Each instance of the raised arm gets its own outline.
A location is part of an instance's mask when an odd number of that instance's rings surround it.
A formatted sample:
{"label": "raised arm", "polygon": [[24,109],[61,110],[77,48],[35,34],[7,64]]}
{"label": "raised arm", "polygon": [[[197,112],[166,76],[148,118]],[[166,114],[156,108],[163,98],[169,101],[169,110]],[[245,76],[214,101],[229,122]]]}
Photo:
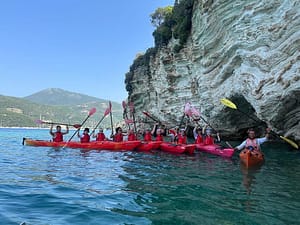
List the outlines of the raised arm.
{"label": "raised arm", "polygon": [[49,134],[50,132],[50,135],[54,137],[55,134],[53,132],[53,124],[51,124]]}
{"label": "raised arm", "polygon": [[66,131],[62,133],[64,135],[69,133],[69,127],[70,126],[66,125]]}

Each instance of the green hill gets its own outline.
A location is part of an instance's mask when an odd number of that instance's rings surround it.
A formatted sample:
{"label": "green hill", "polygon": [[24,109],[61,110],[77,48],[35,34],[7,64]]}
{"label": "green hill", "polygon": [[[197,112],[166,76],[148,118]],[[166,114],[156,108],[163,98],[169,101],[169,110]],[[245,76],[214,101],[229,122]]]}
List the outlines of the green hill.
{"label": "green hill", "polygon": [[84,104],[88,102],[108,102],[105,100],[78,93],[72,92],[57,88],[50,88],[38,92],[23,98],[25,99],[36,103],[50,105],[68,105],[72,106],[80,104]]}
{"label": "green hill", "polygon": [[[85,126],[93,128],[98,122],[100,120],[108,106],[108,102],[109,101],[75,93],[74,94],[74,104],[71,104],[72,100],[72,92],[70,92],[59,89],[61,97],[60,99],[58,92],[48,92],[48,96],[43,90],[40,97],[38,93],[30,96],[34,96],[36,102],[30,101],[28,100],[29,96],[25,98],[19,98],[0,95],[0,126],[5,127],[39,127],[40,125],[35,122],[40,119],[47,121],[75,124],[81,123],[87,116],[91,108],[95,107],[97,111],[94,115],[90,117]],[[112,101],[113,122],[116,123],[122,120],[122,116],[123,110],[121,104]],[[110,127],[110,119],[108,115],[102,122],[101,126],[106,127]],[[59,99],[57,102],[50,103],[54,99]],[[36,103],[39,101],[45,102],[44,104]],[[41,125],[45,128],[47,125]],[[62,97],[67,95],[70,97]],[[52,96],[56,95],[55,98]]]}

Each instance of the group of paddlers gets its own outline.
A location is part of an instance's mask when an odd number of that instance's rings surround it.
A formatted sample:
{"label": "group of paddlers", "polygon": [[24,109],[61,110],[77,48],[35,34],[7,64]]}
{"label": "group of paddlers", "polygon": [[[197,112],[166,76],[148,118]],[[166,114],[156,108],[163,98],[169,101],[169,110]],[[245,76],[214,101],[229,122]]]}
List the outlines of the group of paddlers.
{"label": "group of paddlers", "polygon": [[[121,127],[117,127],[114,134],[110,135],[110,138],[105,136],[103,128],[99,128],[98,133],[94,131],[90,134],[89,132],[89,128],[85,128],[82,134],[79,132],[76,133],[81,143],[86,143],[91,141],[91,138],[93,138],[97,141],[102,141],[111,140],[117,142],[126,141],[124,140],[131,141],[139,140],[146,141],[164,141],[167,136],[172,143],[181,144],[187,144],[186,128],[182,128],[176,127],[172,129],[166,129],[164,125],[156,123],[152,129],[148,128],[144,130],[139,130],[135,133],[133,129],[129,129],[124,133]],[[219,133],[213,134],[212,130],[213,129],[206,125],[202,128],[198,126],[193,129],[193,133],[196,144],[202,144],[209,145],[220,142],[220,138]],[[50,128],[50,133],[52,137],[54,142],[62,142],[64,135],[69,133],[69,128],[67,125],[65,131],[63,131],[60,125],[56,126],[56,131],[53,131],[53,124]]]}

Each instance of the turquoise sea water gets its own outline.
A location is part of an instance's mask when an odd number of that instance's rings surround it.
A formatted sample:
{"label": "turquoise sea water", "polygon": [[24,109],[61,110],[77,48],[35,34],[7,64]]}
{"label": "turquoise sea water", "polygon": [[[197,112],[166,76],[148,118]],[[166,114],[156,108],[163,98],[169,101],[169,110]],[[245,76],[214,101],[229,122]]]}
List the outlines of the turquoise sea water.
{"label": "turquoise sea water", "polygon": [[231,160],[203,153],[197,153],[193,156],[183,155],[175,155],[157,151],[152,153],[132,152],[91,151],[85,152],[78,149],[67,149],[62,150],[49,148],[22,146],[22,137],[30,137],[36,139],[49,139],[48,130],[18,129],[0,129],[0,224],[19,224],[23,222],[34,225],[89,224],[210,224],[300,224],[300,152],[292,150],[287,145],[275,143],[264,144],[263,149],[267,160],[261,167],[246,171],[240,164],[237,152]]}

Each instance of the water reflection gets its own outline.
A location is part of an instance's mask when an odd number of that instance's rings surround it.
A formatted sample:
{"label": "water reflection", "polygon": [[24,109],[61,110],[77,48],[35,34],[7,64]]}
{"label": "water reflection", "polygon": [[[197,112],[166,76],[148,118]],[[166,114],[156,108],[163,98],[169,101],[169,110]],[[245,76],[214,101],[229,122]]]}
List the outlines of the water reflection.
{"label": "water reflection", "polygon": [[256,175],[260,172],[262,165],[258,165],[248,168],[243,164],[241,162],[240,167],[241,171],[243,175],[243,184],[246,189],[248,195],[250,195],[252,191],[252,185],[256,183]]}

